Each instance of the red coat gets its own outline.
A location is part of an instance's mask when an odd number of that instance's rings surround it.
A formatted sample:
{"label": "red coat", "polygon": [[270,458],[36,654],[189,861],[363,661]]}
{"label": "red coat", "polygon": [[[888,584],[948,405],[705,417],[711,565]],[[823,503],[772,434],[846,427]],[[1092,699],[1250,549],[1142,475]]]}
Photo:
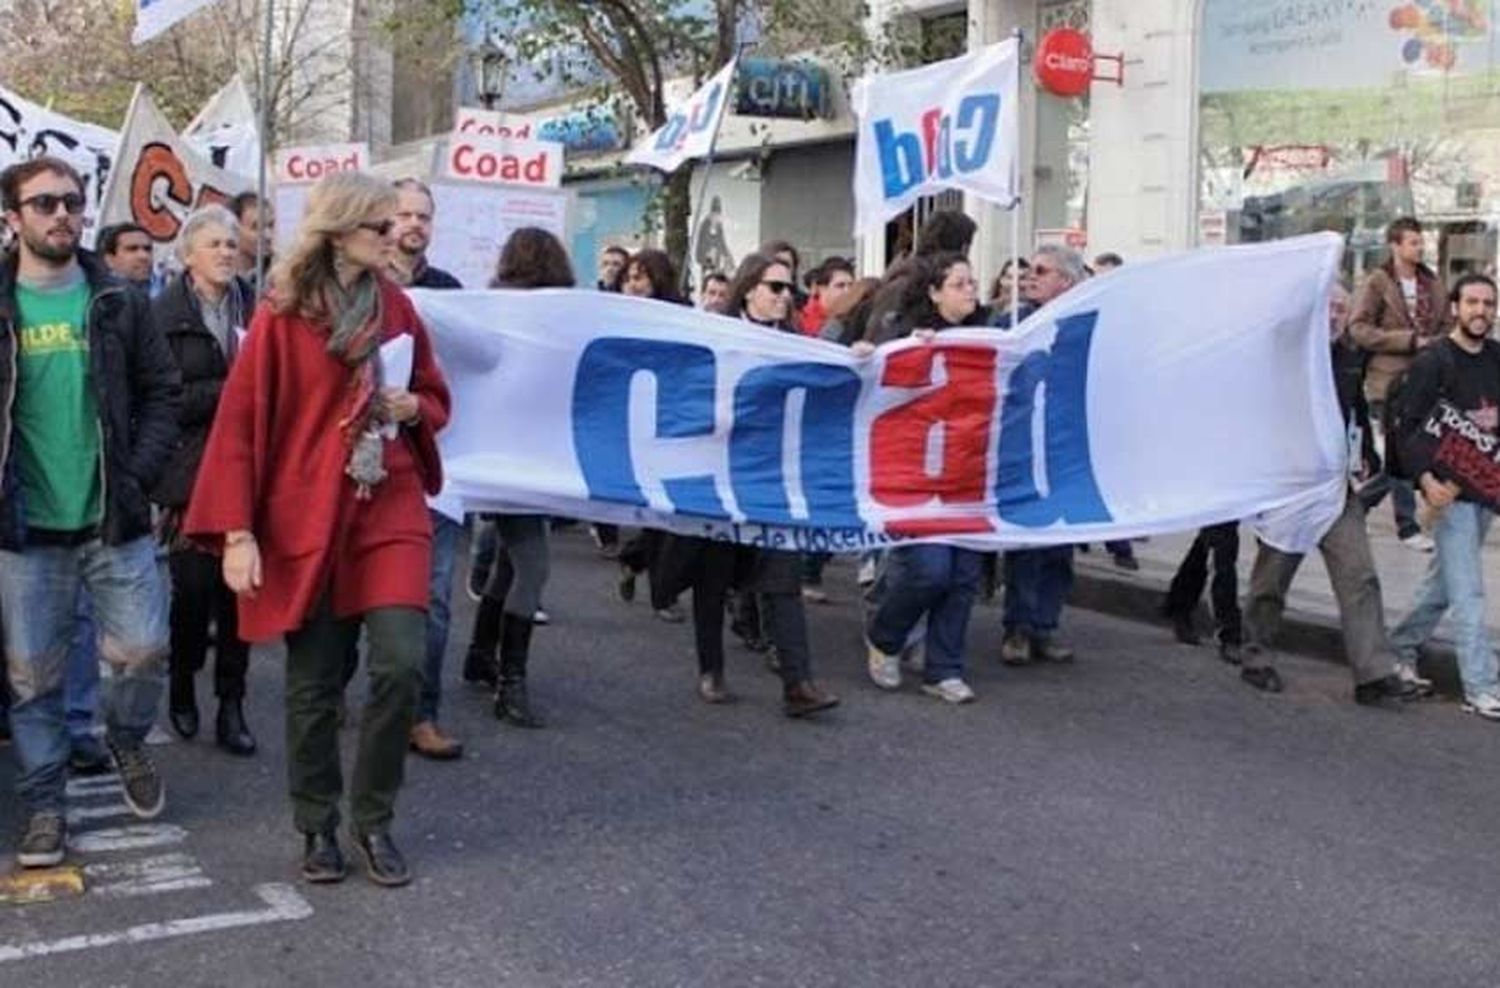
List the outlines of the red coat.
{"label": "red coat", "polygon": [[441,465],[434,436],[448,419],[450,400],[426,330],[402,289],[381,279],[382,340],[408,333],[415,337],[411,390],[420,404],[420,422],[386,443],[384,462],[388,475],[368,500],[356,499],[354,482],[344,474],[349,451],[338,424],[345,407],[350,369],[326,350],[327,333],[299,316],[277,314],[267,303],[260,305],[226,382],[184,521],[184,535],[221,548],[223,532],[253,531],[260,548],[263,584],[254,597],[239,597],[239,633],[247,642],[265,641],[302,626],[325,590],[331,590],[334,614],[344,618],[387,606],[427,607],[432,531],[424,495],[441,489]]}

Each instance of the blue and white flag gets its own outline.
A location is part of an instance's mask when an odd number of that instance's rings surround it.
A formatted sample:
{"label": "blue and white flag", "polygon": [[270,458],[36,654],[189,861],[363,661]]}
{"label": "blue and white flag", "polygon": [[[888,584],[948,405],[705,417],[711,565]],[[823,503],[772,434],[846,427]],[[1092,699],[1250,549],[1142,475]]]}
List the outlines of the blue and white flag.
{"label": "blue and white flag", "polygon": [[1293,552],[1311,549],[1342,509],[1346,485],[1344,433],[1330,366],[1328,294],[1343,246],[1339,236],[1324,234],[1263,245],[1209,249],[1136,265],[1082,285],[1033,315],[1016,331],[961,329],[887,345],[866,359],[834,344],[665,303],[589,291],[412,291],[454,393],[454,417],[441,437],[451,510],[509,510],[653,527],[788,550],[850,552],[906,540],[949,541],[981,548],[1096,542],[1186,530],[1226,520],[1250,519],[1268,542]]}
{"label": "blue and white flag", "polygon": [[731,100],[731,92],[737,61],[732,61],[706,82],[685,101],[672,107],[666,123],[637,144],[626,157],[626,164],[650,166],[670,174],[687,161],[708,156],[713,149],[722,119]]}
{"label": "blue and white flag", "polygon": [[876,231],[923,196],[945,189],[960,189],[1006,206],[1013,205],[1018,195],[1015,179],[1019,142],[1019,43],[1012,38],[964,56],[905,71],[866,77],[855,83],[851,99],[858,122],[854,194],[856,210],[855,236]]}
{"label": "blue and white flag", "polygon": [[132,39],[132,44],[141,45],[168,30],[177,23],[215,0],[136,0],[136,24]]}

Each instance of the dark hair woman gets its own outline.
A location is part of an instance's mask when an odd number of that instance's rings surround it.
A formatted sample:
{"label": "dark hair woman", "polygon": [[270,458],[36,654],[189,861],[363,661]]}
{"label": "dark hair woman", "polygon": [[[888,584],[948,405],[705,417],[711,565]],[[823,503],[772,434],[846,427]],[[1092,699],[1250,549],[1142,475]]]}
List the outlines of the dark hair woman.
{"label": "dark hair woman", "polygon": [[242,709],[250,649],[239,637],[236,597],[224,580],[218,558],[178,535],[223,388],[253,306],[253,289],[235,274],[238,251],[238,223],[228,210],[215,204],[188,215],[176,244],[184,270],[152,303],[152,316],[171,348],[184,385],[184,399],[179,412],[180,437],[167,470],[152,493],[152,499],[163,511],[162,537],[168,548],[172,581],[169,721],[181,738],[194,738],[200,729],[194,676],[205,664],[212,626],[216,626],[214,683],[218,706],[215,723],[217,745],[232,754],[248,757],[256,752],[256,741],[245,722]]}
{"label": "dark hair woman", "polygon": [[679,290],[675,268],[670,258],[664,251],[648,248],[635,253],[626,263],[621,289],[623,294],[682,304],[684,303]]}
{"label": "dark hair woman", "polygon": [[[867,661],[870,678],[881,688],[893,690],[901,686],[902,657],[911,658],[913,652],[924,651],[922,692],[953,704],[971,701],[975,695],[963,678],[963,654],[970,614],[982,571],[983,553],[944,544],[899,545],[886,553],[880,579],[881,594],[866,621]],[[985,317],[976,300],[977,287],[967,259],[956,253],[918,258],[908,286],[902,322],[908,333],[930,340],[932,335],[954,327],[982,325]],[[909,637],[924,616],[927,622],[923,645],[908,646]]]}
{"label": "dark hair woman", "polygon": [[[670,590],[693,589],[693,619],[699,667],[699,696],[707,703],[725,703],[731,698],[725,682],[723,636],[724,607],[732,586],[759,596],[777,667],[783,681],[783,709],[788,716],[803,717],[835,706],[839,699],[812,681],[810,649],[799,577],[799,554],[792,552],[765,550],[697,537],[671,536],[663,550],[662,573]],[[788,323],[791,301],[792,273],[787,265],[767,255],[752,254],[741,263],[731,288],[729,313],[771,330],[793,332]]]}
{"label": "dark hair woman", "polygon": [[[496,718],[520,727],[541,728],[544,722],[530,707],[527,680],[530,641],[550,571],[547,516],[532,514],[498,514],[486,516],[475,540],[480,546],[494,545],[493,563],[483,591],[464,668],[465,680],[495,685],[494,714]],[[491,287],[513,289],[570,288],[576,283],[565,248],[553,233],[529,226],[514,231],[503,246]],[[496,646],[499,650],[498,666],[495,660]]]}
{"label": "dark hair woman", "polygon": [[[358,172],[328,176],[312,188],[297,238],[272,271],[272,295],[258,309],[224,387],[184,524],[185,534],[224,552],[223,577],[239,598],[240,636],[255,643],[286,635],[289,784],[296,828],[306,836],[302,874],[308,882],[338,882],[346,872],[337,834],[342,784],[337,730],[345,658],[363,626],[368,638],[369,698],[363,713],[350,793],[353,836],[373,881],[383,885],[405,885],[411,874],[389,834],[422,682],[432,529],[424,496],[441,490],[441,465],[435,435],[448,419],[450,400],[426,330],[405,293],[382,275],[392,243],[397,195],[389,183]],[[380,348],[405,336],[413,353],[409,380],[385,380]]]}

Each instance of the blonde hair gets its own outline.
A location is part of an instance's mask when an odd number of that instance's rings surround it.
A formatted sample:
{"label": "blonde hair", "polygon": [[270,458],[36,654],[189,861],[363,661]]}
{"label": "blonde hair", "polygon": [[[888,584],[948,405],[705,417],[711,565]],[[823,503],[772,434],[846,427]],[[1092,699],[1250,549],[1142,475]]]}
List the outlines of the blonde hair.
{"label": "blonde hair", "polygon": [[275,307],[280,313],[295,312],[314,321],[327,316],[323,310],[325,290],[335,279],[334,239],[357,229],[361,223],[367,222],[383,206],[394,208],[397,198],[397,190],[386,181],[358,172],[338,172],[321,179],[309,192],[305,212],[291,247],[278,259],[271,273]]}
{"label": "blonde hair", "polygon": [[185,266],[195,240],[207,228],[216,226],[224,228],[234,240],[238,241],[238,222],[230,211],[222,205],[209,205],[196,210],[189,215],[184,222],[174,247],[177,259]]}

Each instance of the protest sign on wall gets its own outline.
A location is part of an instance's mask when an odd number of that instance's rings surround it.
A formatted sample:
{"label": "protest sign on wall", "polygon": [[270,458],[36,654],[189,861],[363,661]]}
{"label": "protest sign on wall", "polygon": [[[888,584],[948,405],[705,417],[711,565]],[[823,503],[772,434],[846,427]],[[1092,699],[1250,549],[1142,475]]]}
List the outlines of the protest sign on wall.
{"label": "protest sign on wall", "polygon": [[443,153],[440,175],[448,181],[543,188],[558,188],[561,184],[564,167],[564,148],[560,143],[514,138],[454,134],[449,139]]}
{"label": "protest sign on wall", "polygon": [[79,121],[45,109],[0,86],[0,171],[18,161],[41,155],[50,155],[68,161],[83,177],[87,202],[84,217],[84,245],[91,247],[97,234],[99,211],[120,139],[118,132]]}
{"label": "protest sign on wall", "polygon": [[276,149],[271,178],[274,188],[273,199],[276,221],[276,242],[278,251],[287,246],[295,236],[305,210],[307,196],[312,186],[325,175],[346,171],[360,172],[368,169],[370,161],[369,145],[362,143],[337,144],[293,147]]}

